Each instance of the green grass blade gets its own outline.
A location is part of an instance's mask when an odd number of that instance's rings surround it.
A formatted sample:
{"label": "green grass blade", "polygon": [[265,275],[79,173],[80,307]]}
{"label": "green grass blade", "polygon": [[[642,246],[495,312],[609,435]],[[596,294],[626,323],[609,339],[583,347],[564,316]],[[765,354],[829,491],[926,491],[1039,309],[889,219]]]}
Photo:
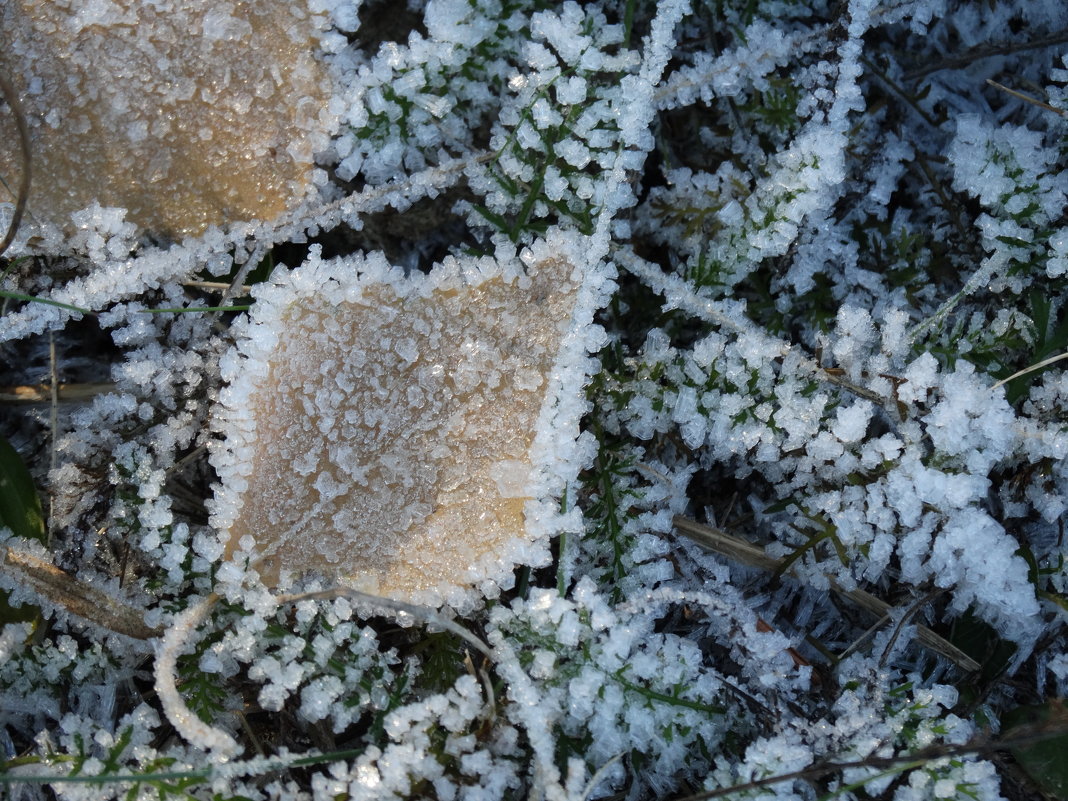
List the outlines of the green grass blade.
{"label": "green grass blade", "polygon": [[56,301],[24,294],[4,290],[0,290],[0,297],[37,303],[56,307],[89,315],[95,315],[96,313],[90,310]]}

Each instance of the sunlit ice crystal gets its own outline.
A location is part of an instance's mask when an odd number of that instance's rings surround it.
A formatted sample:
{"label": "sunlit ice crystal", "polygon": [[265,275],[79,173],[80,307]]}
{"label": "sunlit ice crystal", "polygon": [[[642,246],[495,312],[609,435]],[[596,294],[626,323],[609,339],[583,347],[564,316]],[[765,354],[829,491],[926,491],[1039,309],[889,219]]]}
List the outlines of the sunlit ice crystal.
{"label": "sunlit ice crystal", "polygon": [[[157,235],[175,237],[198,234],[209,226],[250,219],[270,221],[311,193],[314,152],[327,146],[331,123],[322,112],[330,95],[330,82],[316,50],[317,38],[327,24],[325,15],[311,15],[304,0],[220,2],[213,0],[85,0],[11,0],[0,4],[0,66],[19,95],[29,129],[33,171],[29,208],[31,219],[69,229],[71,213],[95,205],[128,209],[127,219]],[[0,175],[10,188],[18,185],[23,166],[13,114],[6,108],[0,116]]]}
{"label": "sunlit ice crystal", "polygon": [[322,261],[315,251],[299,270],[278,272],[258,290],[250,319],[239,326],[237,346],[223,361],[224,389],[214,423],[224,439],[211,455],[221,481],[212,505],[212,523],[229,536],[228,556],[233,557],[243,543],[254,542],[252,564],[267,585],[283,587],[308,574],[382,595],[425,603],[463,604],[472,587],[508,586],[515,564],[547,560],[546,528],[537,516],[557,504],[534,497],[546,470],[561,471],[559,455],[544,446],[561,424],[574,445],[581,413],[586,344],[562,360],[566,343],[585,343],[591,310],[575,313],[585,276],[573,255],[543,247],[524,263],[500,263],[492,259],[448,259],[428,273],[406,276],[378,254]]}

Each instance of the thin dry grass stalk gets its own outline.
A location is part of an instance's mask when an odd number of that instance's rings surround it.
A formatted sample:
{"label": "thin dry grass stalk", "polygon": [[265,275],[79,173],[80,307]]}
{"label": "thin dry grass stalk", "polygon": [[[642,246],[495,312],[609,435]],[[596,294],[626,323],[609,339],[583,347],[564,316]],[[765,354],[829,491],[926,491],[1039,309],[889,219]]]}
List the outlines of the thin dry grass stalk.
{"label": "thin dry grass stalk", "polygon": [[[700,545],[721,555],[746,565],[775,573],[783,567],[780,561],[766,555],[763,550],[726,532],[697,522],[681,516],[674,516],[673,525],[680,533]],[[949,660],[966,672],[975,672],[981,669],[981,665],[958,648],[925,626],[917,626],[917,640],[927,649]],[[848,590],[841,587],[830,579],[831,589],[877,617],[890,619],[890,613],[893,607],[870,593],[860,589]]]}
{"label": "thin dry grass stalk", "polygon": [[62,608],[68,612],[108,630],[137,639],[145,640],[155,638],[162,633],[160,629],[148,626],[144,621],[142,612],[124,604],[106,593],[85,584],[59,568],[33,555],[8,549],[5,554],[3,567],[15,576],[44,600]]}

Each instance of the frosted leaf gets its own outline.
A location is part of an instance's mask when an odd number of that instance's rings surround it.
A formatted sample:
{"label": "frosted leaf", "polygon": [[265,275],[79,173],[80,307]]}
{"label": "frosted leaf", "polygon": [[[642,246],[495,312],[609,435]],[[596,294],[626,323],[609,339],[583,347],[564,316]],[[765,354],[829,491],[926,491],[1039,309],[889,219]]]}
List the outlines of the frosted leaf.
{"label": "frosted leaf", "polygon": [[[94,204],[128,209],[128,219],[155,232],[175,236],[198,234],[209,226],[250,219],[271,220],[301,200],[311,188],[312,154],[328,145],[327,100],[331,89],[321,62],[315,58],[317,37],[327,21],[325,15],[309,15],[304,2],[171,0],[143,3],[132,0],[100,0],[76,4],[29,0],[0,3],[0,69],[16,83],[30,128],[34,177],[29,205],[34,218],[67,227],[71,213]],[[0,173],[10,181],[21,172],[21,161],[10,113],[0,123]]]}
{"label": "frosted leaf", "polygon": [[[561,387],[557,359],[571,324],[579,286],[570,259],[542,252],[533,258],[525,276],[518,261],[503,265],[489,259],[445,262],[429,274],[405,278],[379,255],[322,262],[315,254],[297,271],[277,274],[258,294],[251,321],[241,329],[237,358],[224,359],[225,390],[216,426],[228,439],[212,456],[222,481],[213,506],[213,523],[229,535],[228,557],[247,534],[255,539],[258,569],[266,583],[277,585],[308,571],[380,594],[429,602],[459,599],[468,585],[507,581],[513,565],[544,553],[544,529],[524,520],[524,508],[535,487],[539,458],[530,454],[535,438],[564,404],[575,405],[574,423],[582,410],[569,399],[582,385]],[[556,402],[543,414],[546,397]]]}

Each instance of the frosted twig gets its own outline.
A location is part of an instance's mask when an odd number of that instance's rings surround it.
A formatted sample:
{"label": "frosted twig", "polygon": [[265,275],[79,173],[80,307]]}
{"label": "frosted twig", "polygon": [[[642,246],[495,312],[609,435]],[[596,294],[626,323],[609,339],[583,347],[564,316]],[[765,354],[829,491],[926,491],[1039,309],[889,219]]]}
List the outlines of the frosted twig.
{"label": "frosted twig", "polygon": [[379,611],[384,610],[389,614],[405,614],[429,623],[458,636],[492,661],[497,661],[493,650],[481,640],[461,626],[432,609],[384,597],[362,592],[348,587],[334,587],[326,590],[297,594],[287,594],[276,596],[279,603],[294,603],[305,600],[327,600],[342,597],[367,605]]}
{"label": "frosted twig", "polygon": [[[621,147],[615,158],[604,188],[604,205],[599,212],[586,261],[590,265],[598,263],[607,255],[610,245],[609,227],[620,205],[617,199],[619,189],[635,165],[628,149],[641,146],[643,138],[647,133],[656,111],[654,107],[654,88],[660,81],[674,46],[674,29],[690,8],[689,0],[665,0],[657,6],[657,13],[651,24],[650,32],[645,41],[645,50],[638,76],[624,78],[626,98],[628,88],[633,94],[624,113],[620,115],[620,135]],[[647,152],[650,141],[644,148]]]}
{"label": "frosted twig", "polygon": [[440,164],[405,177],[324,203],[306,203],[283,215],[257,237],[257,241],[269,247],[284,242],[293,241],[307,234],[314,235],[321,231],[330,230],[344,222],[359,228],[358,220],[363,215],[379,212],[391,206],[403,210],[424,197],[434,197],[459,181],[469,167],[493,158],[497,154],[487,151],[474,151],[462,157],[447,160]]}
{"label": "frosted twig", "polygon": [[475,151],[463,157],[449,160],[435,167],[431,167],[403,180],[369,188],[320,207],[315,212],[306,225],[329,229],[340,223],[356,219],[361,215],[380,211],[391,205],[407,207],[417,200],[427,196],[434,197],[460,180],[469,167],[492,159],[497,153],[485,151]]}
{"label": "frosted twig", "polygon": [[664,310],[679,309],[714,325],[738,334],[759,336],[770,342],[777,342],[780,357],[792,352],[799,356],[799,366],[817,376],[820,380],[840,387],[855,395],[876,403],[886,410],[892,420],[896,420],[898,413],[893,401],[824,368],[797,346],[784,340],[777,340],[741,314],[741,304],[715,300],[701,296],[690,283],[677,275],[666,273],[656,265],[641,258],[628,249],[619,248],[614,255],[615,261],[641,280],[651,289],[664,297]]}
{"label": "frosted twig", "polygon": [[199,271],[208,252],[223,252],[252,236],[257,243],[257,250],[265,252],[275,245],[334,228],[339,224],[383,209],[391,205],[405,207],[424,196],[433,196],[459,181],[469,165],[491,158],[493,154],[479,151],[412,175],[404,180],[373,188],[328,203],[302,206],[271,223],[237,223],[209,246],[194,243],[192,247],[150,248],[132,258],[108,262],[107,271],[75,279],[49,293],[44,300],[80,307],[82,311],[40,304],[0,317],[0,342],[61,328],[75,315],[102,309],[108,305],[158,287],[168,281],[190,279]]}
{"label": "frosted twig", "polygon": [[[745,90],[747,85],[785,63],[790,56],[803,54],[829,43],[828,29],[821,29],[786,34],[770,28],[749,44],[732,49],[713,59],[703,60],[693,66],[676,70],[671,77],[656,89],[653,100],[657,110],[668,110],[692,104],[697,98],[708,104],[714,97],[735,96]],[[729,86],[722,78],[733,73],[738,77]]]}
{"label": "frosted twig", "polygon": [[[739,607],[731,606],[707,592],[682,590],[672,587],[661,586],[651,590],[620,604],[616,607],[617,611],[632,613],[645,611],[656,605],[667,604],[690,603],[704,607],[710,611],[714,611],[729,619],[736,620],[740,617],[739,612]],[[755,626],[758,619],[754,613],[752,617]]]}
{"label": "frosted twig", "polygon": [[908,334],[908,342],[914,345],[919,338],[932,328],[941,325],[944,321],[962,300],[978,290],[989,282],[994,272],[996,263],[994,259],[988,258],[972,275],[961,289],[948,299],[931,315],[913,327]]}
{"label": "frosted twig", "polygon": [[177,659],[192,638],[196,629],[208,616],[219,596],[210,594],[177,615],[159,642],[155,666],[155,689],[160,700],[164,714],[181,736],[192,745],[205,751],[214,752],[225,759],[237,755],[243,750],[233,737],[226,732],[203,721],[188,706],[178,691],[176,683]]}
{"label": "frosted twig", "polygon": [[552,730],[560,711],[544,697],[530,677],[521,666],[518,656],[512,646],[500,631],[490,631],[489,636],[497,655],[497,673],[507,682],[514,709],[524,710],[523,718],[520,722],[525,729],[534,758],[531,798],[539,797],[551,801],[567,801],[567,794],[561,783],[560,772],[555,760],[556,744]]}
{"label": "frosted twig", "polygon": [[[707,104],[715,97],[731,97],[741,93],[757,79],[797,58],[812,52],[825,51],[837,45],[834,25],[822,25],[805,31],[784,32],[770,27],[757,28],[753,25],[747,32],[747,43],[714,57],[702,60],[692,66],[678,69],[655,91],[654,102],[658,110],[668,110],[692,104],[698,98]],[[870,20],[873,25],[895,21],[912,4],[901,3],[896,5],[881,5],[871,11]]]}

